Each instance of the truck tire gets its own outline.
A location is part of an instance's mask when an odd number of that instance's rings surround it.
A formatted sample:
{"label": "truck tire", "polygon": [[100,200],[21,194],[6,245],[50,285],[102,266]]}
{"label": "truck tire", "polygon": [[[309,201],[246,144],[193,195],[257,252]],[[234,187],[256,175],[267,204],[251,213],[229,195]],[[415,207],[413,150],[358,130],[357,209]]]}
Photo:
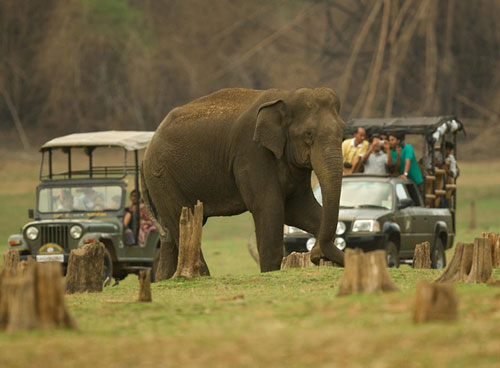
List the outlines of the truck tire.
{"label": "truck tire", "polygon": [[386,244],[385,249],[387,253],[387,264],[389,268],[399,268],[400,264],[399,253],[397,248],[395,244],[392,240],[389,240]]}
{"label": "truck tire", "polygon": [[441,269],[445,267],[446,265],[446,259],[444,247],[442,239],[439,237],[437,237],[433,247],[431,251],[431,267],[434,269]]}

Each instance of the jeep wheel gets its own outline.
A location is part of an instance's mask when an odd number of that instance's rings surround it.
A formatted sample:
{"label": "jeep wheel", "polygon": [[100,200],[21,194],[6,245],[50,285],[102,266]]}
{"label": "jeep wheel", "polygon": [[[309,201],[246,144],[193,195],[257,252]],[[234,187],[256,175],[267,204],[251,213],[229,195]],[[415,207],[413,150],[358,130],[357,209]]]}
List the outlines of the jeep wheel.
{"label": "jeep wheel", "polygon": [[386,244],[385,249],[387,253],[387,264],[389,268],[399,268],[400,264],[399,255],[398,249],[393,241],[389,240]]}
{"label": "jeep wheel", "polygon": [[[104,286],[107,286],[111,284],[111,279],[113,276],[113,264],[111,255],[107,249],[105,249],[104,254],[104,271],[103,278]],[[109,278],[108,282],[105,281]]]}
{"label": "jeep wheel", "polygon": [[438,237],[435,242],[434,246],[431,252],[431,267],[434,269],[441,269],[445,267],[446,265],[446,259],[445,252],[442,239]]}

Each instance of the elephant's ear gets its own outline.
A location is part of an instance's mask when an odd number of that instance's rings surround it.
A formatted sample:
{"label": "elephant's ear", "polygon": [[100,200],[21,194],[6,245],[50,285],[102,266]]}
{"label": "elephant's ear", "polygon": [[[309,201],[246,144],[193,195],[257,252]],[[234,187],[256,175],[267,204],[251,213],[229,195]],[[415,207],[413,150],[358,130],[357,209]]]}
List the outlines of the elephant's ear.
{"label": "elephant's ear", "polygon": [[271,151],[277,159],[281,158],[283,154],[286,140],[285,119],[287,115],[287,105],[281,100],[276,100],[264,104],[259,107],[257,114],[257,120],[253,140]]}

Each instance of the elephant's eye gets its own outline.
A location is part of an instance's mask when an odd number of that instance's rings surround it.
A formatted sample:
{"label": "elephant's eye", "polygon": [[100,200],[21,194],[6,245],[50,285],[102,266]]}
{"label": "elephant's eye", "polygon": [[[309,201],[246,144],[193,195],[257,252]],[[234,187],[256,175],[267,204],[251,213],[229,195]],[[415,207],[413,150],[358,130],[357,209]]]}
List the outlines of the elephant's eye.
{"label": "elephant's eye", "polygon": [[306,130],[304,133],[304,138],[307,144],[312,144],[313,140],[313,132],[310,130]]}

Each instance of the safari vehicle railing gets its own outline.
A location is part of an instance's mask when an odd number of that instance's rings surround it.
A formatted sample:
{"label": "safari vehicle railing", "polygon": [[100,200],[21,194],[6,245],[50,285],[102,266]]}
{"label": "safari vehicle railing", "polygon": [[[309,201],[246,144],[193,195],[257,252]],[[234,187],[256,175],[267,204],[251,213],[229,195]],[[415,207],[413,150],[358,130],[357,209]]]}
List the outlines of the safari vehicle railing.
{"label": "safari vehicle railing", "polygon": [[[422,136],[422,158],[424,162],[428,156],[431,162],[429,171],[422,170],[423,176],[428,183],[432,183],[432,194],[425,193],[425,184],[422,189],[422,195],[426,200],[430,207],[436,207],[436,201],[431,199],[445,195],[446,191],[441,188],[436,188],[436,175],[444,175],[444,170],[440,169],[436,170],[435,151],[438,147],[443,150],[445,141],[447,136],[451,135],[451,139],[454,146],[454,156],[456,161],[458,158],[457,133],[461,131],[465,133],[464,125],[455,116],[439,116],[437,117],[406,117],[384,118],[368,118],[352,119],[346,123],[345,135],[353,134],[358,127],[364,128],[369,136],[376,133],[384,133],[389,135],[393,133],[402,133],[406,135],[415,135]],[[439,203],[450,209],[452,213],[453,225],[455,228],[455,219],[457,195],[456,186],[453,184],[446,188],[451,191],[451,199]]]}
{"label": "safari vehicle railing", "polygon": [[[74,179],[122,179],[129,175],[134,175],[135,188],[138,194],[138,201],[140,200],[139,181],[139,150],[145,149],[149,143],[154,133],[151,131],[102,131],[100,132],[77,133],[55,138],[47,142],[41,147],[42,157],[40,172],[40,178],[41,182]],[[106,147],[110,148],[117,147],[123,149],[124,153],[123,160],[123,165],[98,166],[94,165],[94,150],[99,147]],[[88,168],[75,170],[72,161],[72,151],[76,149],[83,149],[88,159]],[[60,150],[67,155],[67,169],[58,172],[54,171],[53,154],[55,150]],[[131,165],[127,161],[127,152],[133,152],[133,161]],[[44,166],[47,155],[48,170],[44,173]],[[137,206],[137,218],[140,218],[140,206]],[[134,231],[136,238],[139,230],[139,224]]]}

